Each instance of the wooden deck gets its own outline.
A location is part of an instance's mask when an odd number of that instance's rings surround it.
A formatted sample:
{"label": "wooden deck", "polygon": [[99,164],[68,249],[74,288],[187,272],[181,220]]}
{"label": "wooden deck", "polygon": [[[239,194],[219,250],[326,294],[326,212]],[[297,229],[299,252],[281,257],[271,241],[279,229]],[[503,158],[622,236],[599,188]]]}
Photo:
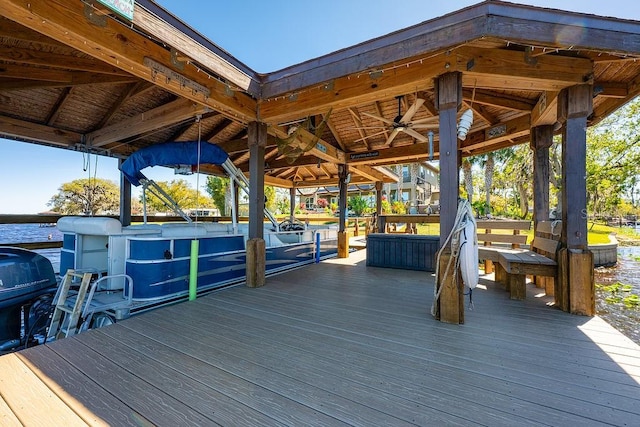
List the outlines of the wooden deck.
{"label": "wooden deck", "polygon": [[437,322],[428,315],[432,299],[434,277],[423,272],[365,267],[364,251],[358,251],[347,260],[330,260],[270,278],[267,286],[257,289],[234,287],[193,301],[155,310],[108,327],[0,358],[0,425],[213,425],[237,426],[434,425],[541,426],[640,425],[640,348],[598,318],[575,317],[547,306],[532,287],[526,301],[511,301],[505,291],[491,287],[474,291],[474,309],[466,312],[466,325],[453,325]]}

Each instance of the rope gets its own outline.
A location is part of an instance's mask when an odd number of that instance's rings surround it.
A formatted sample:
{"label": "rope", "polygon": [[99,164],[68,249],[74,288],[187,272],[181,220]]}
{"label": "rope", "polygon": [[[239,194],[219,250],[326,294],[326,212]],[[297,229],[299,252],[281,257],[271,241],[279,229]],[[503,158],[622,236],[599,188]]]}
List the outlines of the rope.
{"label": "rope", "polygon": [[[465,199],[460,199],[458,205],[457,212],[453,227],[447,238],[437,254],[436,263],[436,285],[434,288],[434,299],[431,308],[431,312],[432,316],[436,317],[436,307],[443,288],[442,284],[450,274],[451,266],[454,265],[452,284],[457,284],[459,263],[459,254],[461,246],[460,243],[460,234],[466,226],[468,220],[473,220],[473,212],[470,203]],[[442,254],[449,245],[450,243],[451,256],[448,262],[444,273],[441,282],[440,278],[440,259]]]}

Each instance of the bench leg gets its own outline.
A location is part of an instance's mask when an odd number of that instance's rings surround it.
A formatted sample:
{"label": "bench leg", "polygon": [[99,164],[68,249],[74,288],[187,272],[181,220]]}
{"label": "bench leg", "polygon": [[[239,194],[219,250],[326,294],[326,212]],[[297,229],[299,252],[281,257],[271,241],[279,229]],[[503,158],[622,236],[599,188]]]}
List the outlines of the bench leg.
{"label": "bench leg", "polygon": [[489,260],[485,260],[484,262],[484,266],[485,274],[489,274],[493,272],[494,272],[494,265],[493,261]]}
{"label": "bench leg", "polygon": [[515,300],[524,300],[526,296],[526,275],[522,274],[508,274],[507,279],[508,287],[510,294],[510,299]]}
{"label": "bench leg", "polygon": [[505,270],[500,263],[496,263],[494,264],[495,270],[495,282],[500,284],[504,287],[508,286],[507,278],[507,274]]}

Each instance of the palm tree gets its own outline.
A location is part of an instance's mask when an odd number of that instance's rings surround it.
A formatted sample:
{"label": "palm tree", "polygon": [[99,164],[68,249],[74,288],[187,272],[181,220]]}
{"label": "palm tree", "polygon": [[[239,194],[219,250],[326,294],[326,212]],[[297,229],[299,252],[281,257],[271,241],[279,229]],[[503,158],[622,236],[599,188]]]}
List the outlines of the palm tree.
{"label": "palm tree", "polygon": [[467,157],[468,158],[463,159],[462,164],[463,175],[464,177],[465,189],[467,193],[467,198],[470,204],[472,201],[473,190],[472,167],[472,162],[471,158]]}

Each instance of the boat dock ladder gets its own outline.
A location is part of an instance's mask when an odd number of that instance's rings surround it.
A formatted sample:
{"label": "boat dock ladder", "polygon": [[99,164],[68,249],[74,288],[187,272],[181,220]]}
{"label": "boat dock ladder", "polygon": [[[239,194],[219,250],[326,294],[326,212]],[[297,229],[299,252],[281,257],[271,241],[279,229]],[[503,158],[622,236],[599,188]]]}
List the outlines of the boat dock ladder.
{"label": "boat dock ladder", "polygon": [[[55,308],[47,334],[47,342],[60,338],[72,336],[90,327],[94,314],[104,312],[115,313],[113,318],[120,318],[128,316],[128,311],[132,305],[133,285],[132,278],[125,274],[121,274],[98,277],[94,280],[98,273],[93,270],[75,270],[69,269],[65,275],[54,299]],[[114,280],[123,280],[122,288],[112,289],[104,286]]]}

